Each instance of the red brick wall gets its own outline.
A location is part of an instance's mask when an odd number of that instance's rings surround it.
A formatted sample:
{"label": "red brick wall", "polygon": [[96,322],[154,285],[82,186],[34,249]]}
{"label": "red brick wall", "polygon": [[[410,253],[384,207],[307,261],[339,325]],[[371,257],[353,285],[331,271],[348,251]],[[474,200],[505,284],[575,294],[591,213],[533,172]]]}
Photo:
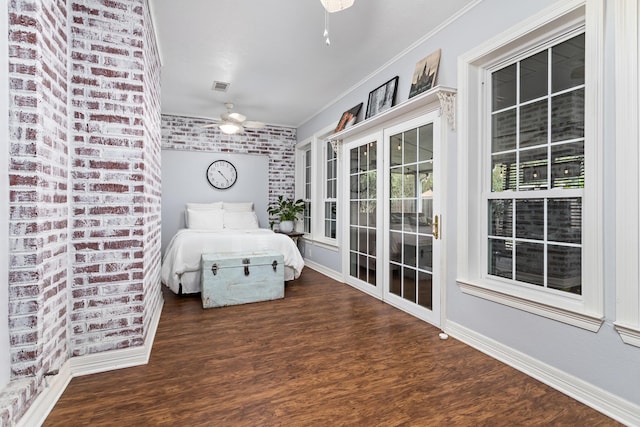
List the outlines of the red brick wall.
{"label": "red brick wall", "polygon": [[203,129],[202,126],[212,122],[203,119],[163,114],[162,119],[162,148],[181,150],[260,154],[269,156],[269,203],[274,202],[279,194],[289,198],[294,198],[296,129],[274,126],[267,126],[262,129],[249,130],[233,135],[227,135],[214,128]]}
{"label": "red brick wall", "polygon": [[160,298],[160,117],[159,58],[146,0],[28,0],[9,3],[10,101],[10,204],[9,329],[11,342],[12,382],[0,394],[0,425],[19,419],[44,386],[43,374],[61,367],[70,357],[143,345],[151,318]]}

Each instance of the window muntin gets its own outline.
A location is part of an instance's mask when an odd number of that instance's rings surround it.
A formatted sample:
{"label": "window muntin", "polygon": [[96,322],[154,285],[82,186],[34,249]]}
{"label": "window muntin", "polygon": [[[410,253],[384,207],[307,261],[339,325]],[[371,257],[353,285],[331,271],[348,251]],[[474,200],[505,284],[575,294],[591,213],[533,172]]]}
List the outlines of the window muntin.
{"label": "window muntin", "polygon": [[585,38],[582,32],[510,65],[491,71],[490,169],[487,173],[490,184],[485,196],[488,212],[486,235],[488,253],[486,271],[488,275],[522,285],[540,287],[578,294],[582,294],[582,203],[584,192],[585,175],[584,160]]}

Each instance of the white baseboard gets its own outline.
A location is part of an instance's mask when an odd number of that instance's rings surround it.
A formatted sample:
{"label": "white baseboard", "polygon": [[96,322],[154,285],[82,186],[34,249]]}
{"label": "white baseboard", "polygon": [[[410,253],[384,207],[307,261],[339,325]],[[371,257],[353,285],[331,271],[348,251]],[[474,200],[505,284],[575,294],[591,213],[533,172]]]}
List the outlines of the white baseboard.
{"label": "white baseboard", "polygon": [[71,358],[71,371],[73,377],[86,375],[118,369],[147,364],[149,359],[160,317],[164,301],[161,297],[151,313],[151,319],[149,323],[149,329],[147,333],[147,338],[143,346],[118,350],[115,350]]}
{"label": "white baseboard", "polygon": [[326,267],[313,261],[304,258],[305,266],[323,274],[341,283],[344,283],[344,279],[341,273]]}
{"label": "white baseboard", "polygon": [[76,357],[67,360],[60,369],[57,375],[46,378],[47,386],[34,401],[21,419],[16,423],[16,427],[26,427],[41,426],[70,382],[74,377],[146,364],[148,363],[163,307],[164,300],[160,297],[156,305],[152,310],[147,337],[143,346]]}
{"label": "white baseboard", "polygon": [[454,322],[447,320],[445,332],[451,336],[502,362],[538,380],[563,393],[608,416],[626,425],[635,426],[640,425],[640,406],[614,395],[576,377],[504,345],[500,343]]}
{"label": "white baseboard", "polygon": [[32,403],[29,408],[16,424],[16,427],[24,427],[41,426],[44,422],[49,414],[68,385],[72,378],[69,359],[59,369],[58,375],[45,377],[45,388]]}

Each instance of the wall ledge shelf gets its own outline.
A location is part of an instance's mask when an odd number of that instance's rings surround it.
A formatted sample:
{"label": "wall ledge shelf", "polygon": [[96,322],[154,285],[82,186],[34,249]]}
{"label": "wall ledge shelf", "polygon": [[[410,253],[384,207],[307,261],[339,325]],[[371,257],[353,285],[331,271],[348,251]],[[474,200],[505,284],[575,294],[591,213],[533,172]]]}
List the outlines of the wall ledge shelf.
{"label": "wall ledge shelf", "polygon": [[452,130],[455,130],[455,103],[456,89],[442,86],[437,86],[425,92],[398,104],[383,112],[362,121],[346,129],[326,137],[328,141],[340,141],[374,128],[379,127],[384,123],[403,116],[419,108],[438,101],[440,104],[441,113],[446,116]]}

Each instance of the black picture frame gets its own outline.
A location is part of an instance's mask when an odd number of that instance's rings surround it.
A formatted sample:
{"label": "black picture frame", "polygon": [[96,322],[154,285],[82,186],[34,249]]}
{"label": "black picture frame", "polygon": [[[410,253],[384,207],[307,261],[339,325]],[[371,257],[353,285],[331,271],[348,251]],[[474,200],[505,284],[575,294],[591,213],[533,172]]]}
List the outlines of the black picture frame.
{"label": "black picture frame", "polygon": [[368,102],[365,119],[372,117],[390,108],[395,104],[395,100],[398,84],[399,76],[394,77],[369,93]]}
{"label": "black picture frame", "polygon": [[363,103],[361,103],[348,110],[343,113],[334,131],[336,133],[341,131],[355,124],[357,120],[357,117],[362,107]]}

